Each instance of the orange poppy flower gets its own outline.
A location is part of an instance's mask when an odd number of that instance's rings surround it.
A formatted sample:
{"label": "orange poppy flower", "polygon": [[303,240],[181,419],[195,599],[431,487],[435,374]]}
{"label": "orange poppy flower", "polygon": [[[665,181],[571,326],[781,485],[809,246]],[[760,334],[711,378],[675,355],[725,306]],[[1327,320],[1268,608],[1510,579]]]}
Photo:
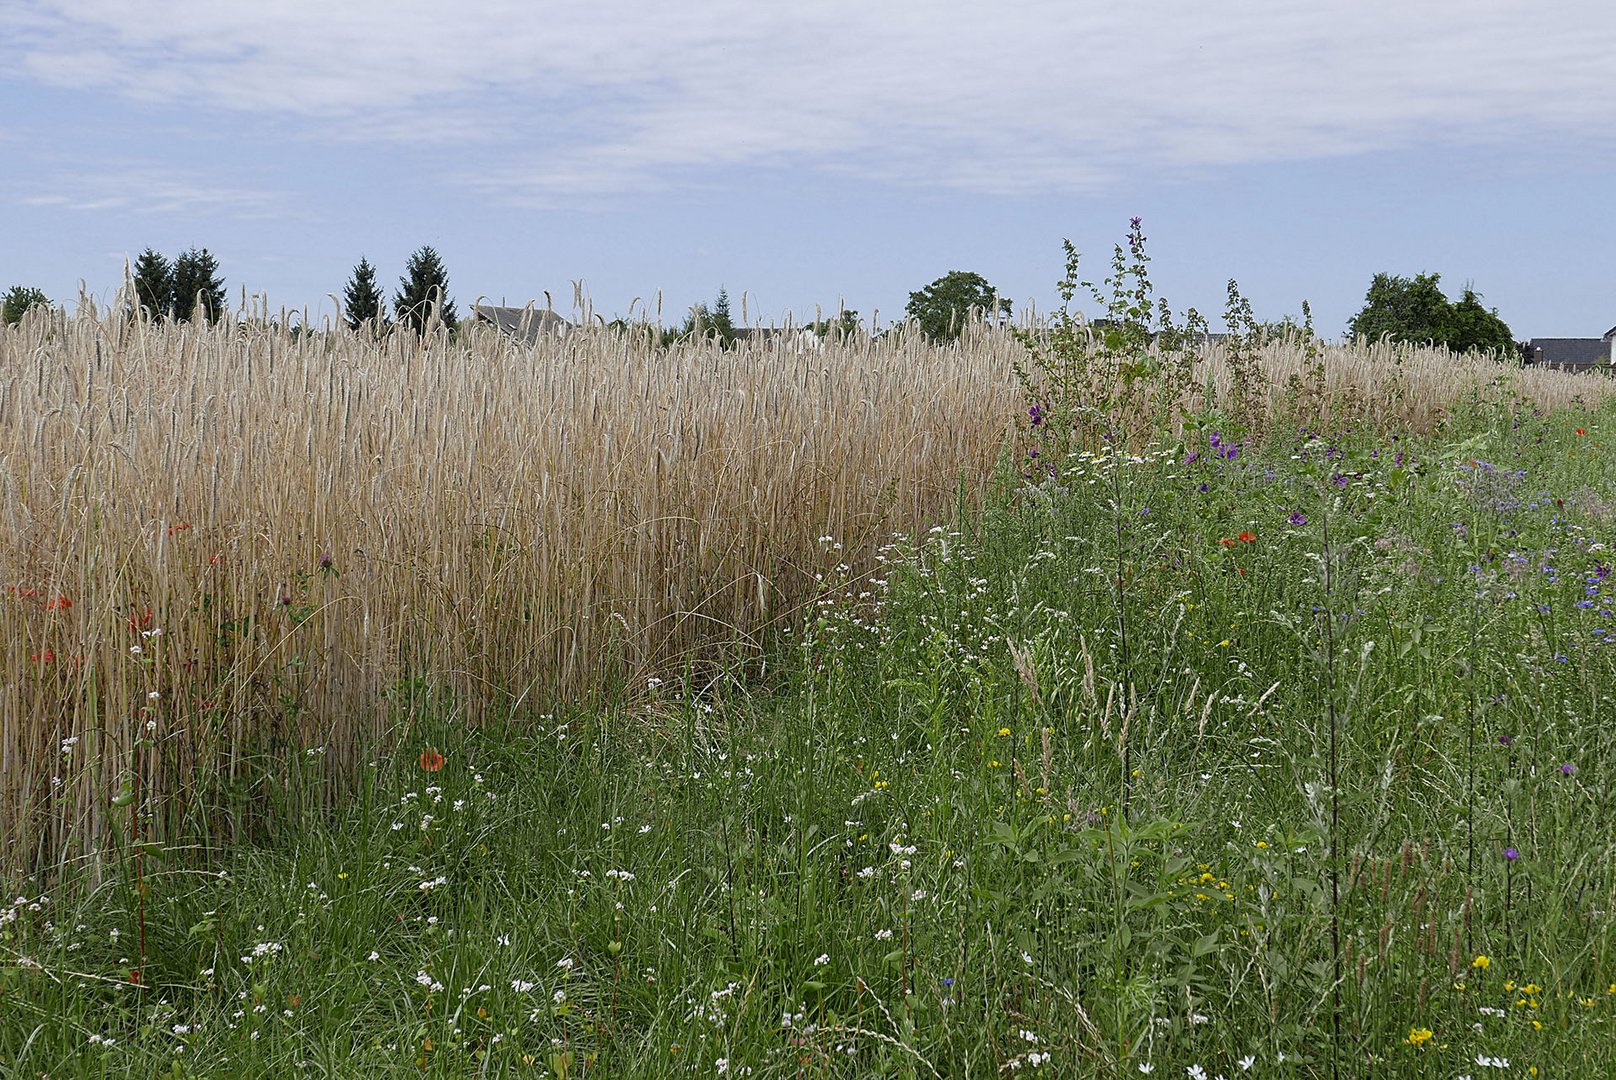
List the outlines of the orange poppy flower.
{"label": "orange poppy flower", "polygon": [[1232,538],[1223,538],[1218,542],[1223,546],[1233,548],[1236,544],[1236,540]]}
{"label": "orange poppy flower", "polygon": [[434,749],[429,748],[420,755],[419,766],[423,771],[432,772],[440,771],[444,766],[445,758]]}
{"label": "orange poppy flower", "polygon": [[1241,542],[1248,543],[1254,542],[1256,538],[1255,534],[1249,531],[1243,531],[1238,536],[1238,538]]}

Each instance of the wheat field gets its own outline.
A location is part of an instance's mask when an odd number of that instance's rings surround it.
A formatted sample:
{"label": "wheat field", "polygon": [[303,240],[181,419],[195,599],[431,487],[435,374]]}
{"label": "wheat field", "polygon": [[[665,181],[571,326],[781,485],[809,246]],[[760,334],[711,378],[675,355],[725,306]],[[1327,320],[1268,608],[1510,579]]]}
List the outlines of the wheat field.
{"label": "wheat field", "polygon": [[[170,810],[149,827],[222,829],[197,793],[318,754],[328,776],[340,776],[407,718],[414,694],[428,694],[468,723],[626,691],[685,670],[718,671],[758,656],[840,562],[862,567],[893,533],[921,530],[983,492],[1027,405],[1011,368],[1026,352],[1009,333],[981,326],[946,348],[908,337],[859,338],[801,354],[755,341],[727,353],[709,343],[657,348],[640,336],[590,330],[528,346],[488,328],[377,340],[343,331],[297,334],[271,322],[158,326],[88,309],[75,316],[38,312],[0,332],[0,536],[6,564],[0,606],[4,677],[0,714],[0,868],[21,869],[96,854],[130,793]],[[1335,423],[1366,419],[1425,428],[1502,371],[1492,362],[1381,346],[1327,347],[1321,360]],[[1514,389],[1547,410],[1609,392],[1608,380],[1530,370],[1510,373]],[[1311,363],[1295,345],[1270,344],[1261,356],[1274,392]],[[1220,349],[1203,353],[1196,377],[1215,399],[1228,378]]]}

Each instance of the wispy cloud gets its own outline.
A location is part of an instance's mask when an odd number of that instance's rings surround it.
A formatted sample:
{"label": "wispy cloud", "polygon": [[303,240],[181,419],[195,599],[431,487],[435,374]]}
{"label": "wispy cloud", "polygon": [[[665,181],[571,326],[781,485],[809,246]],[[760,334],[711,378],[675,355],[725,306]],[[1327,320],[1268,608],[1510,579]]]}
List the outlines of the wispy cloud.
{"label": "wispy cloud", "polygon": [[81,212],[112,211],[134,214],[228,215],[236,219],[279,216],[286,210],[283,195],[255,188],[204,185],[151,167],[99,168],[91,175],[60,175],[45,183],[48,190],[20,191],[8,200],[20,206]]}
{"label": "wispy cloud", "polygon": [[997,194],[1087,190],[1161,170],[1313,159],[1439,144],[1505,147],[1601,135],[1616,125],[1616,92],[1608,43],[1616,38],[1616,9],[1603,1],[1429,0],[1249,0],[1239,3],[1143,0],[1127,6],[1063,0],[1012,0],[988,7],[951,0],[838,1],[789,6],[722,0],[656,5],[614,0],[557,12],[505,0],[460,7],[367,0],[336,5],[296,0],[267,4],[173,0],[160,21],[147,8],[117,0],[35,0],[15,19],[11,77],[117,95],[132,102],[220,109],[296,121],[306,137],[466,144],[456,178],[513,201],[541,202],[579,194],[602,196],[700,180],[703,172],[737,166],[819,170],[903,185],[936,185]]}

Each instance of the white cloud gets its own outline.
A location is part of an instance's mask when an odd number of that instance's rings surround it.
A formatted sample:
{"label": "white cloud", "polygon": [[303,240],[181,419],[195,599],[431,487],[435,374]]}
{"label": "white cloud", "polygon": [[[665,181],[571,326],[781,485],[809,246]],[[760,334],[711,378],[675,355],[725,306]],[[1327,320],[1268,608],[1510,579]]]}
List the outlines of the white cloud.
{"label": "white cloud", "polygon": [[539,201],[699,181],[703,171],[739,165],[801,169],[1000,193],[1091,189],[1148,171],[1327,157],[1443,144],[1500,146],[1604,136],[1616,123],[1616,85],[1607,44],[1616,38],[1616,7],[1596,2],[1489,0],[1248,0],[1244,2],[1019,0],[989,6],[949,0],[835,0],[794,6],[715,0],[669,5],[614,0],[556,10],[503,0],[447,9],[441,3],[172,0],[161,11],[119,0],[36,0],[16,18],[13,73],[42,83],[111,93],[136,102],[218,108],[300,121],[309,137],[470,144],[457,178],[513,199]]}
{"label": "white cloud", "polygon": [[23,206],[45,209],[52,208],[80,212],[113,211],[154,215],[184,213],[190,215],[226,214],[234,218],[279,217],[286,211],[282,195],[254,188],[204,185],[152,167],[99,167],[94,175],[59,176],[48,182],[48,192],[31,194],[21,190],[7,200]]}

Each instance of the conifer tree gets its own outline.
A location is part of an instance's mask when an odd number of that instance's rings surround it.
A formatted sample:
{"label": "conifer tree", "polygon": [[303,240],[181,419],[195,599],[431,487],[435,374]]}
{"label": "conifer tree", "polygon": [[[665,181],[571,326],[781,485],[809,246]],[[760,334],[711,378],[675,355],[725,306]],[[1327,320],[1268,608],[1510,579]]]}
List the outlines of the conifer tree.
{"label": "conifer tree", "polygon": [[218,274],[218,261],[206,248],[189,250],[175,259],[172,270],[174,315],[181,321],[189,321],[196,317],[213,323],[226,311],[227,302],[223,279]]}
{"label": "conifer tree", "polygon": [[378,332],[385,330],[387,324],[385,296],[377,284],[374,268],[363,255],[343,291],[343,314],[346,324],[357,332],[366,321],[371,321],[374,330]]}
{"label": "conifer tree", "polygon": [[726,289],[720,288],[714,307],[710,315],[709,329],[717,335],[721,347],[727,349],[734,347],[736,340],[736,334],[730,310],[730,303]]}
{"label": "conifer tree", "polygon": [[36,306],[50,306],[50,301],[42,291],[36,288],[14,285],[0,299],[0,308],[3,308],[3,321],[9,325],[17,325],[29,309]]}
{"label": "conifer tree", "polygon": [[136,302],[150,320],[160,320],[172,314],[174,288],[173,269],[167,258],[148,246],[135,262],[132,272],[132,281]]}
{"label": "conifer tree", "polygon": [[405,274],[400,280],[400,289],[394,298],[395,315],[399,323],[409,326],[418,334],[423,333],[435,309],[446,328],[453,330],[457,325],[453,302],[447,294],[447,271],[439,254],[430,246],[424,246],[412,254],[406,264]]}

